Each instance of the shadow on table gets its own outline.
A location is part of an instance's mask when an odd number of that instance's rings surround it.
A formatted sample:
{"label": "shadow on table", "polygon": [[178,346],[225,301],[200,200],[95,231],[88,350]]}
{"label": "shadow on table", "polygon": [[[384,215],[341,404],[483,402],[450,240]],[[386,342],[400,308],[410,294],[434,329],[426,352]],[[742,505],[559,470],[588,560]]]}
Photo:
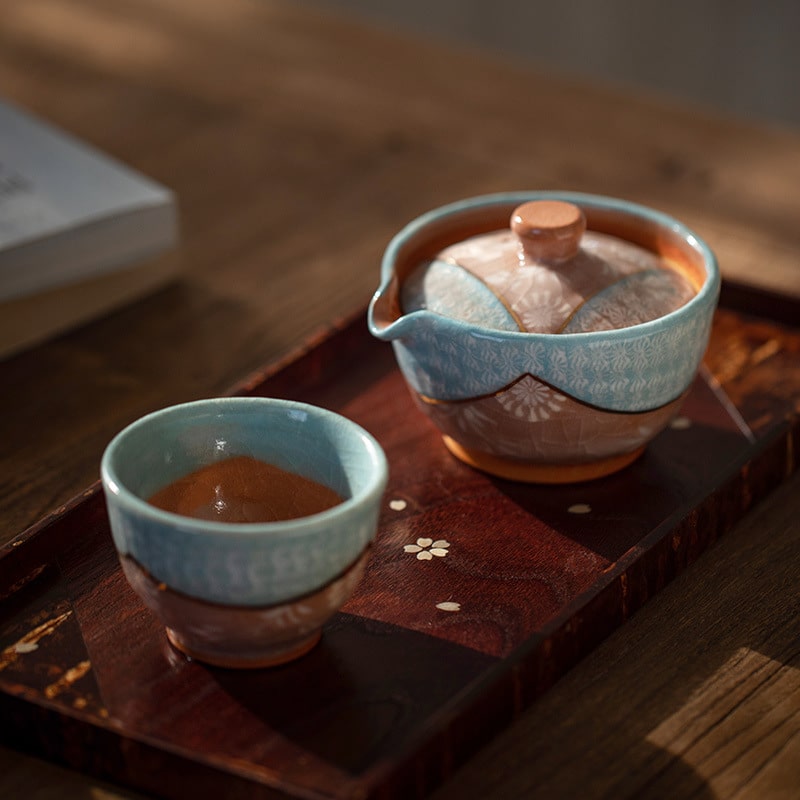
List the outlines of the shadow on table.
{"label": "shadow on table", "polygon": [[[472,797],[637,797],[715,797],[714,791],[694,766],[701,763],[718,776],[761,741],[758,725],[764,720],[763,739],[775,732],[764,718],[781,691],[778,673],[796,662],[800,627],[800,599],[794,590],[799,529],[789,499],[798,495],[799,475],[776,491],[769,506],[757,509],[675,581],[559,681],[512,726],[491,743],[432,798],[438,800]],[[776,740],[758,758],[780,752],[781,742]],[[725,747],[725,758],[713,759]]]}

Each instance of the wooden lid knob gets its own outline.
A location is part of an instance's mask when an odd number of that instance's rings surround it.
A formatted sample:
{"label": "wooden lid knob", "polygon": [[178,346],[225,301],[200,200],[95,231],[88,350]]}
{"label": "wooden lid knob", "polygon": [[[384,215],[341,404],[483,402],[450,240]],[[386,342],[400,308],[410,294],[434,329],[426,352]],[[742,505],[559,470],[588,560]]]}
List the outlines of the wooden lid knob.
{"label": "wooden lid knob", "polygon": [[542,200],[527,202],[517,207],[512,214],[510,222],[511,228],[518,237],[526,253],[535,259],[560,261],[573,257],[578,251],[582,236],[586,228],[586,219],[581,209],[573,204],[561,201]]}

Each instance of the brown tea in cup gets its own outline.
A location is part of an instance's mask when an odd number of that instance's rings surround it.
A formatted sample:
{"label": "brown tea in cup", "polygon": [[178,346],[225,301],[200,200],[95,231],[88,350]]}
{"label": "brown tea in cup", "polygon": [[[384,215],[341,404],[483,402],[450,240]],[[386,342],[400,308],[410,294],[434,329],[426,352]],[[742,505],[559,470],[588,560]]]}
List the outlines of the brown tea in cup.
{"label": "brown tea in cup", "polygon": [[220,522],[251,523],[285,520],[312,515],[328,509],[342,502],[343,498],[327,486],[249,456],[235,456],[206,465],[171,483],[148,498],[149,503],[164,510],[181,515]]}

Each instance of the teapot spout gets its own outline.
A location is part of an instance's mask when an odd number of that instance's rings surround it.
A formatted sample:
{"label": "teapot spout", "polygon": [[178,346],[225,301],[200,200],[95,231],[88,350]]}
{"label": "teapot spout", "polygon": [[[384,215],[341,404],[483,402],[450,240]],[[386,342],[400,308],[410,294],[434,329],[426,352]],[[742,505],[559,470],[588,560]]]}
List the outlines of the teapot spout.
{"label": "teapot spout", "polygon": [[381,285],[374,295],[370,303],[368,313],[368,324],[371,334],[377,338],[386,341],[391,341],[401,335],[398,329],[398,323],[402,318],[402,310],[400,309],[398,279],[393,275],[388,281]]}

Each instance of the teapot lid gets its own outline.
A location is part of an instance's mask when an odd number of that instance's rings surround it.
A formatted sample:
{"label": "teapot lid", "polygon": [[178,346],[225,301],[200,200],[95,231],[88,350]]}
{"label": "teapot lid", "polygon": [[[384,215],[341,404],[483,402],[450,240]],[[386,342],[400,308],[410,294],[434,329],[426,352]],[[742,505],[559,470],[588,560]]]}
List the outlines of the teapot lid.
{"label": "teapot lid", "polygon": [[512,213],[508,228],[475,235],[449,245],[415,267],[401,286],[400,300],[404,314],[424,309],[492,329],[541,333],[573,333],[623,328],[653,320],[679,308],[695,295],[695,289],[683,274],[653,252],[616,236],[587,230],[586,218],[580,206],[559,200],[534,200],[518,206]]}

